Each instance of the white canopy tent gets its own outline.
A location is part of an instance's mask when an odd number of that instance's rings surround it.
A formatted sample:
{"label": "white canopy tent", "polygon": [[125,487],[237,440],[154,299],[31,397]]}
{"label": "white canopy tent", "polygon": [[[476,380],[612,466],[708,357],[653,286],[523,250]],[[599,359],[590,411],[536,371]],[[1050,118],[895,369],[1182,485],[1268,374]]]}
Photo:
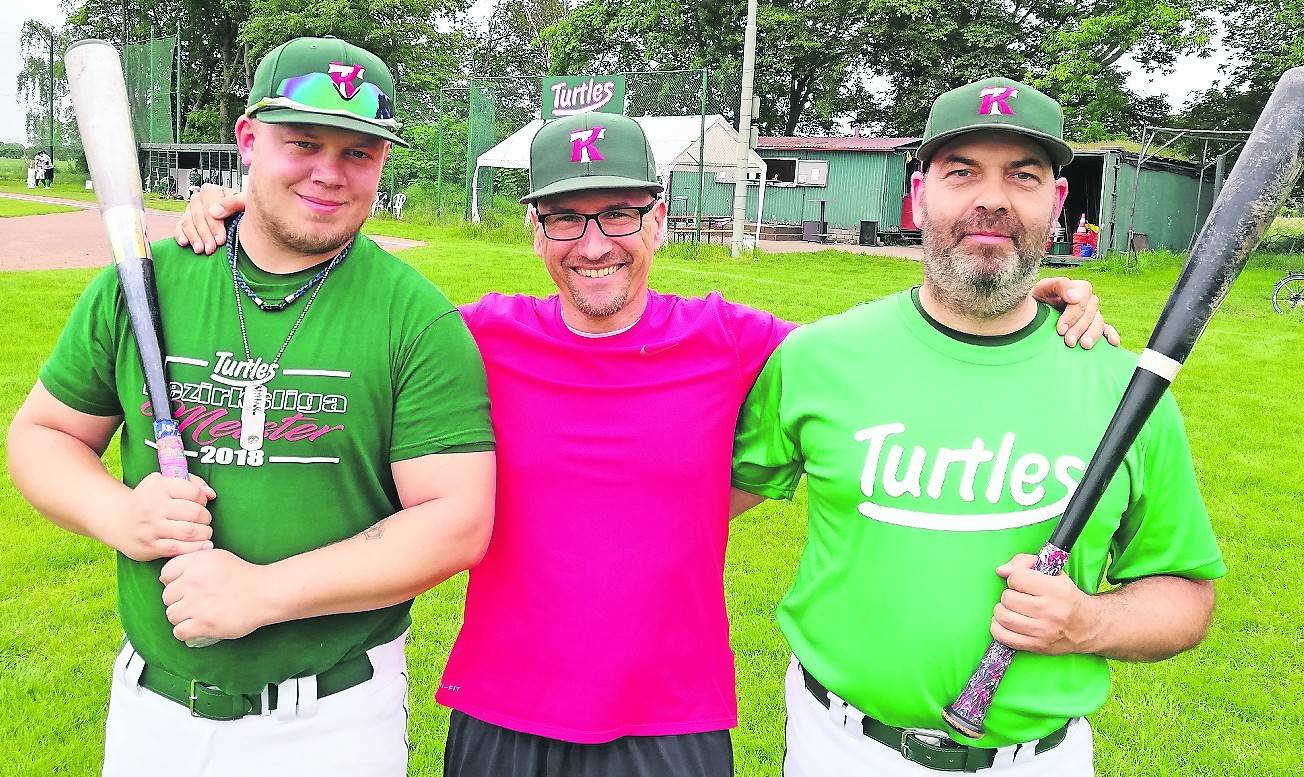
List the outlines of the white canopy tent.
{"label": "white canopy tent", "polygon": [[[700,162],[704,173],[724,173],[731,179],[735,170],[739,135],[735,129],[720,115],[705,116],[705,141],[703,145],[703,118],[698,115],[683,116],[651,116],[635,117],[647,136],[654,156],[658,177],[669,193],[671,174],[676,171],[698,172]],[[478,198],[480,173],[483,168],[527,169],[530,144],[544,121],[535,119],[477,158],[472,191],[472,217],[477,223],[480,219]],[[759,172],[759,181],[765,181],[765,160],[749,148],[748,153],[748,172]],[[757,240],[760,234],[760,215],[763,211],[765,187],[760,184],[758,196]],[[700,149],[705,145],[704,157]]]}

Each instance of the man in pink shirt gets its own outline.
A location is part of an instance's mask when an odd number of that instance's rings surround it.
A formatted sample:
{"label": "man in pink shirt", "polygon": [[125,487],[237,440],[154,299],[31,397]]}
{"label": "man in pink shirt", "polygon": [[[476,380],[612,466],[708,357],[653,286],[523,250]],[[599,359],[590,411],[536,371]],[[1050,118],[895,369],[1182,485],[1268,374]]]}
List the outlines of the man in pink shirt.
{"label": "man in pink shirt", "polygon": [[[665,240],[666,211],[651,149],[638,123],[621,115],[584,114],[548,122],[532,141],[528,203],[536,251],[559,289],[549,298],[491,294],[461,310],[485,360],[499,465],[495,529],[485,560],[471,571],[464,621],[435,698],[453,709],[444,765],[445,777],[565,776],[725,777],[733,772],[729,730],[738,719],[723,581],[731,493],[729,483],[733,433],[739,407],[768,356],[795,325],[713,294],[695,300],[657,293],[646,285],[652,256]],[[1051,303],[1074,295],[1081,324],[1065,337],[1089,343],[1102,333],[1089,286],[1056,279],[1038,288]],[[181,233],[193,244],[202,243],[200,207],[193,206]],[[226,215],[238,201],[222,201],[215,215]]]}

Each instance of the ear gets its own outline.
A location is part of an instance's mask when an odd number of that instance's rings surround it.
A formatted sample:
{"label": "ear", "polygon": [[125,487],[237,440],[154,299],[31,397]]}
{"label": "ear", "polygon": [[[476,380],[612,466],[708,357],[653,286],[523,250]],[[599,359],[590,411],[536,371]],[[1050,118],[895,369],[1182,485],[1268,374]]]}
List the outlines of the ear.
{"label": "ear", "polygon": [[1051,221],[1051,225],[1055,224],[1059,220],[1068,191],[1068,184],[1066,178],[1060,177],[1055,181],[1055,192],[1056,200],[1053,215]]}
{"label": "ear", "polygon": [[[924,208],[924,185],[925,177],[923,171],[916,171],[911,174],[910,188],[910,192],[912,203],[912,213],[917,214],[923,213]],[[916,224],[918,224],[918,218],[916,218]]]}
{"label": "ear", "polygon": [[526,206],[526,223],[531,227],[533,236],[533,245],[536,256],[542,258],[546,241],[547,239],[543,232],[542,227],[538,219],[537,203]]}
{"label": "ear", "polygon": [[667,217],[668,207],[664,199],[660,199],[649,215],[653,217],[653,227],[651,247],[651,251],[654,253],[660,249],[665,243],[667,235]]}
{"label": "ear", "polygon": [[262,124],[242,114],[237,120],[235,127],[236,144],[243,165],[248,168],[252,168],[252,156],[255,137],[255,123]]}

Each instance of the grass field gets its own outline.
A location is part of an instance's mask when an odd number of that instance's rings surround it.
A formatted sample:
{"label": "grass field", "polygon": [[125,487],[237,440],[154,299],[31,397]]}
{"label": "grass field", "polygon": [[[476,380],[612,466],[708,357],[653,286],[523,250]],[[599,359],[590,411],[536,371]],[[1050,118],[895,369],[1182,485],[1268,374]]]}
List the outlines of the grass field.
{"label": "grass field", "polygon": [[[1113,697],[1094,717],[1100,775],[1296,775],[1304,761],[1304,676],[1297,665],[1304,640],[1304,530],[1300,522],[1304,494],[1304,402],[1300,402],[1304,325],[1273,315],[1267,297],[1285,259],[1267,258],[1244,273],[1174,387],[1185,413],[1202,488],[1231,571],[1219,585],[1219,606],[1210,637],[1198,650],[1157,665],[1116,664]],[[111,658],[118,643],[112,557],[104,548],[40,520],[5,481],[0,490],[0,710],[0,775],[97,774]],[[767,504],[734,522],[726,572],[739,680],[741,724],[734,736],[739,776],[777,776],[783,751],[781,681],[787,653],[772,614],[789,581],[804,537],[804,494],[792,504]],[[682,248],[661,254],[651,274],[655,288],[695,296],[712,290],[804,323],[919,282],[917,263],[834,253],[767,256],[742,261],[697,257]],[[19,300],[5,322],[19,336],[0,339],[0,417],[7,423],[31,384],[76,298],[94,270],[0,274],[0,299]],[[461,303],[491,290],[545,294],[551,283],[525,244],[467,239],[461,232],[381,222],[376,229],[431,242],[402,255]],[[438,775],[447,713],[430,699],[459,623],[463,576],[418,599],[410,645],[413,775]],[[1136,272],[1077,270],[1071,274],[1090,278],[1105,301],[1105,312],[1134,351],[1143,346],[1176,274],[1172,261],[1152,261]]]}
{"label": "grass field", "polygon": [[71,212],[77,210],[73,207],[61,205],[29,201],[0,197],[0,218],[27,216]]}
{"label": "grass field", "polygon": [[[74,176],[67,175],[59,177],[49,190],[39,186],[35,189],[27,189],[25,179],[13,179],[0,176],[0,192],[65,199],[88,202],[96,202],[96,192],[84,188],[85,174]],[[144,199],[147,207],[161,210],[176,211],[184,211],[187,202],[163,197],[153,192],[146,192]]]}

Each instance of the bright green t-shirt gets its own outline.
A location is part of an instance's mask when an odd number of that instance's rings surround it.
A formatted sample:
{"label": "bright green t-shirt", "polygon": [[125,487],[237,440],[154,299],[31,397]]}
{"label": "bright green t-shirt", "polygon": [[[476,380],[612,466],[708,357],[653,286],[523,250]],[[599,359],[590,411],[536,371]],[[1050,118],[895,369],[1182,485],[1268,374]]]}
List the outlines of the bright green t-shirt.
{"label": "bright green t-shirt", "polygon": [[[240,449],[240,363],[245,360],[227,254],[199,258],[168,240],[153,245],[172,399],[192,472],[204,478],[219,495],[210,505],[215,545],[253,563],[266,564],[348,538],[402,508],[389,465],[428,454],[491,450],[493,445],[483,364],[462,318],[444,295],[417,272],[360,235],[347,258],[329,275],[281,360],[280,372],[267,384],[271,401],[262,451]],[[126,634],[147,662],[235,693],[256,693],[269,683],[317,673],[401,634],[409,624],[410,602],[374,611],[298,620],[264,627],[243,638],[193,650],[174,638],[162,604],[159,571],[166,560],[138,563],[118,554],[118,604]],[[113,267],[100,274],[79,300],[39,379],[65,405],[96,416],[124,415],[120,452],[126,484],[133,486],[158,467],[139,357]],[[252,357],[271,362],[308,299],[306,294],[282,312],[262,312],[246,297],[243,302]],[[321,267],[282,277],[262,272],[241,255],[241,269],[262,299],[281,299],[311,278]]]}
{"label": "bright green t-shirt", "polygon": [[[1135,356],[1119,348],[1066,349],[1055,329],[1058,317],[1043,306],[1026,329],[1002,338],[969,338],[927,318],[908,291],[799,328],[772,355],[742,408],[736,440],[733,482],[736,487],[772,498],[790,498],[803,472],[808,476],[809,536],[790,589],[778,609],[779,624],[796,656],[815,677],[853,706],[893,726],[943,728],[939,710],[959,694],[990,640],[989,621],[1005,585],[994,569],[1018,553],[1036,553],[1045,543],[1102,435],[1137,361]],[[1065,572],[1084,590],[1097,591],[1104,575],[1115,584],[1162,573],[1206,580],[1226,573],[1197,485],[1182,421],[1171,394],[1166,394],[1133,445],[1070,556]],[[984,747],[1032,741],[1101,706],[1109,690],[1106,660],[1092,655],[1047,656],[1019,653],[1012,663],[987,717]]]}

